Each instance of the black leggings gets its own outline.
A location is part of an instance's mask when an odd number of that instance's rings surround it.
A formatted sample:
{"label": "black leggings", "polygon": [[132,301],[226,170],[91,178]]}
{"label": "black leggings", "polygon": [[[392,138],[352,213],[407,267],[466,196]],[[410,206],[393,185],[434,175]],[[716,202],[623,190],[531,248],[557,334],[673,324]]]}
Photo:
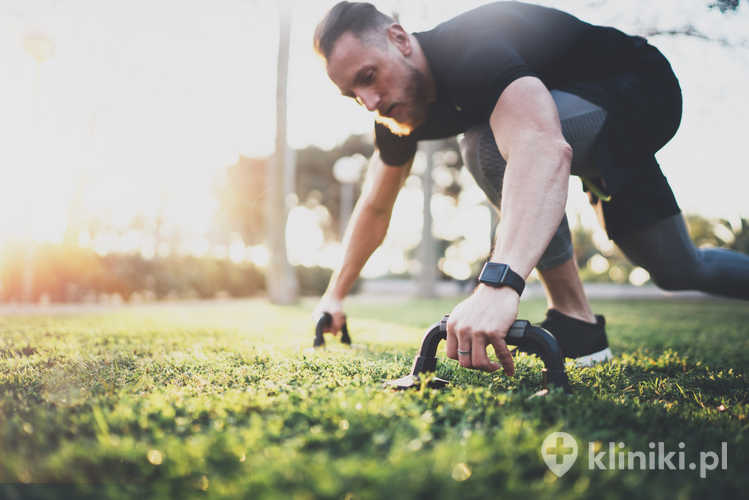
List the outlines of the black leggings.
{"label": "black leggings", "polygon": [[656,285],[665,290],[697,290],[712,294],[749,300],[749,256],[741,253],[724,249],[711,248],[701,249],[695,247],[688,234],[684,219],[680,213],[661,220],[647,228],[618,237],[614,241],[630,261],[648,271]]}

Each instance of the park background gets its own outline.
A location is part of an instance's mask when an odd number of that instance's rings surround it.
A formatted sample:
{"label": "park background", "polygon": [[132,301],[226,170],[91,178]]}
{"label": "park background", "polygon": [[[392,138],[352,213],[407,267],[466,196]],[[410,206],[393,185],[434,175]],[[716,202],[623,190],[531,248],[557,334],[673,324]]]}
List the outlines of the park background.
{"label": "park background", "polygon": [[[341,234],[364,179],[364,160],[372,151],[372,116],[349,100],[341,98],[311,47],[313,27],[333,2],[229,0],[213,4],[198,1],[112,2],[38,0],[3,2],[0,8],[0,108],[2,191],[0,205],[0,300],[12,303],[88,302],[107,303],[257,295],[267,293],[277,302],[293,302],[299,294],[321,294],[333,269],[341,258]],[[749,252],[749,210],[745,120],[749,113],[749,7],[745,1],[589,1],[539,2],[563,8],[590,22],[617,27],[629,33],[644,35],[670,59],[684,92],[684,114],[680,131],[657,155],[699,245],[721,246]],[[398,200],[386,241],[368,262],[363,277],[417,279],[408,290],[428,297],[438,292],[440,282],[455,281],[467,287],[490,249],[491,230],[497,219],[461,162],[454,140],[423,143],[412,172]],[[571,177],[568,209],[578,260],[585,280],[648,286],[649,275],[626,261],[599,227],[576,178]],[[377,4],[411,31],[423,30],[482,2],[386,1]]]}
{"label": "park background", "polygon": [[[388,391],[381,382],[406,375],[425,330],[463,299],[488,251],[495,218],[455,152],[455,141],[424,142],[398,204],[385,244],[371,260],[346,309],[353,344],[349,348],[328,335],[325,349],[312,349],[315,304],[340,256],[341,231],[364,181],[363,158],[372,152],[372,117],[336,92],[311,48],[312,28],[332,2],[243,0],[183,1],[3,0],[0,7],[0,345],[0,499],[135,498],[371,499],[392,498],[742,498],[749,488],[749,391],[749,311],[745,302],[683,292],[666,295],[653,287],[646,272],[627,263],[599,229],[576,178],[571,179],[568,209],[578,258],[594,312],[604,314],[613,360],[587,368],[566,363],[572,394],[544,388],[540,359],[520,353],[513,377],[464,369],[438,351],[437,376],[451,380],[446,390]],[[681,131],[657,156],[685,211],[696,243],[749,251],[745,118],[749,115],[749,4],[746,0],[570,1],[547,2],[592,21],[646,36],[670,58],[684,91],[685,108]],[[727,467],[713,467],[705,478],[690,470],[590,470],[583,459],[588,443],[605,451],[607,443],[622,443],[622,451],[645,450],[656,441],[675,451],[683,444],[689,461],[726,443]],[[410,30],[422,30],[482,1],[378,1]],[[570,433],[582,448],[577,462],[562,478],[553,475],[540,455],[545,436],[557,430]],[[518,318],[539,321],[548,305],[532,282],[521,300]]]}

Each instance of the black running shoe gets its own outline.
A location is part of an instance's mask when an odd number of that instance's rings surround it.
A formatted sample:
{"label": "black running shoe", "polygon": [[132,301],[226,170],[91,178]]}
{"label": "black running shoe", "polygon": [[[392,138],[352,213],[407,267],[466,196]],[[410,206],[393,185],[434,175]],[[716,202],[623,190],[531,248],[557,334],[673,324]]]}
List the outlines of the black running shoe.
{"label": "black running shoe", "polygon": [[594,324],[570,317],[554,309],[549,309],[546,314],[546,318],[539,326],[547,330],[555,336],[566,357],[574,358],[577,366],[590,366],[596,363],[607,361],[613,357],[609,347],[605,330],[605,318],[601,315],[595,315],[596,323]]}

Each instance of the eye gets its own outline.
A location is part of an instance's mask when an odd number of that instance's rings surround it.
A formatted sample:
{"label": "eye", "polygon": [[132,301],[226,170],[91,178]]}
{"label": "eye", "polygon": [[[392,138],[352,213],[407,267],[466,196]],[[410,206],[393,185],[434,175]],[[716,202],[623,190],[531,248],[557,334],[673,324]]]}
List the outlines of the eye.
{"label": "eye", "polygon": [[363,79],[363,83],[367,84],[371,84],[374,80],[375,72],[376,71],[372,70],[368,72],[367,73]]}

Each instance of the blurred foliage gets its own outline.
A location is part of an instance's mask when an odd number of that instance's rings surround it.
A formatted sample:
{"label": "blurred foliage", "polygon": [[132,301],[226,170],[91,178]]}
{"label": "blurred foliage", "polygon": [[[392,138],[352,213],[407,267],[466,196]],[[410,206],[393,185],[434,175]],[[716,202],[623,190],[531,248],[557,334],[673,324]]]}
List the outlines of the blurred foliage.
{"label": "blurred foliage", "polygon": [[[228,166],[214,188],[214,193],[219,205],[215,223],[218,232],[228,234],[235,232],[241,235],[244,242],[249,245],[260,243],[265,237],[265,218],[266,170],[273,159],[240,157],[237,163]],[[318,202],[327,208],[332,219],[328,229],[334,232],[328,237],[341,238],[338,234],[341,197],[340,183],[333,177],[333,166],[338,159],[359,154],[369,159],[375,150],[370,135],[361,134],[350,136],[342,143],[329,150],[325,150],[315,146],[310,146],[294,151],[296,163],[294,185],[297,202]],[[453,151],[457,160],[445,165],[450,168],[458,169],[462,166],[457,139],[451,138],[440,142],[440,152]],[[440,191],[457,199],[462,189],[456,181]],[[354,197],[360,196],[359,187],[364,179],[363,175]]]}
{"label": "blurred foliage", "polygon": [[730,248],[737,250],[749,255],[749,219],[743,218],[741,220],[741,228],[735,232],[735,237],[734,242],[730,246]]}
{"label": "blurred foliage", "polygon": [[[572,231],[573,242],[578,265],[581,271],[581,275],[584,281],[593,282],[605,282],[628,283],[630,274],[635,268],[619,249],[615,246],[607,251],[602,250],[595,244],[592,231],[578,224]],[[696,214],[686,214],[685,218],[691,238],[697,247],[713,247],[724,248],[749,254],[749,219],[741,218],[739,228],[734,228],[727,219],[709,219]],[[602,272],[595,272],[590,265],[591,259],[598,254],[602,255],[608,262],[608,269]]]}
{"label": "blurred foliage", "polygon": [[19,301],[23,295],[24,270],[29,262],[33,268],[32,301],[68,302],[97,301],[103,295],[119,296],[121,300],[208,298],[224,296],[246,296],[256,294],[264,289],[264,277],[262,271],[250,263],[235,263],[227,259],[186,256],[175,256],[147,259],[137,254],[110,254],[101,256],[89,249],[59,245],[43,245],[36,248],[31,259],[21,248],[7,248],[1,257],[0,272],[0,301]]}
{"label": "blurred foliage", "polygon": [[[21,247],[5,246],[0,254],[0,301],[19,301],[23,295],[24,271],[30,262],[33,268],[32,301],[71,302],[92,302],[105,299],[131,301],[162,299],[178,299],[251,296],[265,291],[263,271],[249,262],[236,263],[224,258],[183,256],[160,257],[148,259],[138,254],[110,254],[102,256],[92,250],[75,246],[46,244],[37,246],[31,259]],[[630,275],[635,268],[616,246],[602,249],[595,244],[592,231],[578,225],[571,231],[578,265],[583,281],[628,283]],[[692,214],[685,216],[691,237],[698,247],[721,247],[749,254],[749,219],[742,218],[738,227],[723,219],[715,220]],[[324,292],[333,271],[325,268],[299,266],[295,268],[302,294],[319,296]],[[597,256],[605,258],[607,265],[604,270],[594,270],[590,260]],[[443,254],[450,241],[437,240],[439,256]],[[419,248],[415,248],[408,254],[413,258]],[[474,263],[475,273],[480,267],[480,263]],[[440,279],[448,278],[440,272]]]}
{"label": "blurred foliage", "polygon": [[700,247],[704,246],[725,248],[739,251],[744,253],[749,254],[749,219],[741,218],[739,224],[739,228],[734,228],[728,220],[724,219],[708,219],[699,215],[693,214],[685,216],[686,221],[690,235],[696,246]]}
{"label": "blurred foliage", "polygon": [[265,238],[266,172],[269,160],[240,157],[237,163],[226,168],[224,174],[214,186],[214,192],[218,201],[217,226],[225,228],[229,232],[237,232],[247,245],[254,245],[262,242]]}
{"label": "blurred foliage", "polygon": [[[238,162],[226,168],[223,175],[214,187],[214,193],[219,205],[215,226],[223,229],[226,234],[237,232],[246,244],[252,245],[259,243],[265,239],[266,171],[272,163],[272,158],[252,158],[240,157]],[[333,176],[333,165],[339,158],[360,154],[370,158],[374,150],[371,140],[365,135],[352,135],[341,144],[330,150],[324,150],[315,146],[311,146],[295,151],[295,176],[294,183],[297,200],[319,199],[321,203],[327,207],[334,220],[332,227],[338,228],[338,215],[340,211],[340,185]]]}
{"label": "blurred foliage", "polygon": [[[333,166],[339,158],[361,154],[368,159],[375,152],[370,135],[350,135],[344,142],[329,150],[324,150],[313,145],[296,151],[295,190],[299,200],[306,200],[311,197],[320,199],[321,203],[327,207],[334,221],[331,227],[339,227],[338,217],[340,213],[341,194],[340,183],[333,177]],[[359,197],[357,192],[355,197]]]}
{"label": "blurred foliage", "polygon": [[[312,267],[296,266],[295,270],[301,294],[304,295],[319,297],[325,292],[333,272],[331,269],[316,266]],[[359,289],[361,281],[357,280],[349,293],[356,293]]]}
{"label": "blurred foliage", "polygon": [[304,267],[299,267],[297,270],[297,279],[299,284],[300,292],[306,295],[322,296],[326,289],[333,271],[327,268],[317,267],[308,268]]}
{"label": "blurred foliage", "polygon": [[741,0],[717,0],[709,5],[710,8],[715,8],[719,9],[723,13],[736,11]]}
{"label": "blurred foliage", "polygon": [[[601,248],[595,243],[592,230],[584,227],[578,223],[571,231],[575,254],[582,280],[588,282],[609,282],[623,284],[629,283],[629,277],[635,267],[614,244],[606,248]],[[590,265],[594,256],[604,257],[608,263],[608,268],[601,272],[594,270]]]}
{"label": "blurred foliage", "polygon": [[[20,247],[6,247],[0,256],[0,302],[20,301],[23,296],[24,269],[30,262],[33,268],[32,293],[31,299],[35,302],[71,303],[76,302],[125,301],[135,302],[152,300],[195,299],[253,296],[265,291],[265,280],[263,270],[248,262],[237,263],[227,259],[211,257],[173,256],[147,259],[138,254],[110,254],[101,256],[89,249],[62,245],[41,245],[35,251],[31,260]],[[297,266],[295,270],[302,294],[319,296],[324,292],[332,271],[326,268]]]}
{"label": "blurred foliage", "polygon": [[578,267],[581,269],[585,268],[590,258],[600,252],[593,240],[592,231],[579,224],[571,230],[572,240]]}

